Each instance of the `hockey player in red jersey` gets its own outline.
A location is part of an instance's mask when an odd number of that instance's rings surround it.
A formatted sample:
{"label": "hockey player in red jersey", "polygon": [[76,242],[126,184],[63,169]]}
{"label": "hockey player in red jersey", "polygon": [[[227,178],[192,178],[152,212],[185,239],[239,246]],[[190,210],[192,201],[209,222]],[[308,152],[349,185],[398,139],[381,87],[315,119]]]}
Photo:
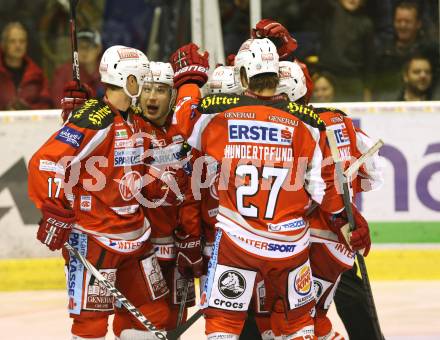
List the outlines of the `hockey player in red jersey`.
{"label": "hockey player in red jersey", "polygon": [[[170,294],[169,298],[171,314],[167,324],[167,330],[176,328],[178,313],[184,287],[189,284],[186,307],[193,306],[195,301],[194,278],[202,275],[203,265],[200,238],[201,219],[200,206],[201,201],[194,199],[191,189],[191,174],[194,160],[198,156],[185,141],[174,125],[171,125],[172,113],[175,103],[176,91],[173,87],[173,69],[169,63],[155,62],[149,62],[152,73],[152,80],[144,84],[139,100],[143,115],[148,121],[144,130],[151,139],[149,157],[147,161],[150,183],[145,187],[144,194],[151,205],[143,208],[152,228],[151,241],[155,247],[157,256],[165,278],[170,289]],[[186,317],[186,310],[182,320],[184,321]]]}
{"label": "hockey player in red jersey", "polygon": [[[137,134],[145,130],[145,120],[131,111],[130,104],[139,94],[146,78],[151,76],[148,59],[141,51],[124,46],[114,46],[107,49],[102,57],[100,65],[101,80],[107,88],[103,100],[91,99],[72,112],[69,119],[59,131],[53,134],[33,156],[29,163],[29,196],[42,213],[37,238],[52,250],[59,250],[66,240],[83,255],[141,311],[161,330],[166,326],[169,313],[167,301],[168,288],[162,276],[154,250],[148,239],[151,233],[151,227],[138,201],[138,197],[142,188],[142,177],[147,171],[142,159],[145,150],[149,148],[150,140]],[[102,288],[78,260],[63,249],[66,266],[70,316],[73,320],[72,339],[104,339],[107,332],[108,315],[114,313],[113,298],[107,290]],[[128,339],[131,328],[144,329],[142,325],[133,319],[125,310],[117,308],[114,323],[114,332],[121,340]]]}
{"label": "hockey player in red jersey", "polygon": [[[209,155],[204,156],[202,175],[202,182],[205,183],[200,189],[201,195],[201,206],[202,228],[204,245],[203,252],[205,266],[207,266],[212,253],[215,238],[215,234],[219,204],[218,197],[218,186],[221,163]],[[206,91],[208,95],[219,94],[241,94],[243,91],[241,84],[235,76],[234,71],[234,67],[230,66],[224,66],[220,65],[214,70],[206,84]],[[201,278],[200,287],[202,291],[206,276],[206,270]]]}
{"label": "hockey player in red jersey", "polygon": [[308,259],[309,231],[304,215],[312,200],[320,203],[324,194],[324,184],[320,169],[322,157],[319,136],[323,125],[311,115],[307,123],[289,113],[289,102],[275,95],[278,78],[278,56],[275,46],[267,39],[250,39],[243,44],[235,59],[236,75],[247,88],[243,96],[229,95],[211,95],[199,100],[199,88],[206,80],[207,57],[199,54],[194,44],[186,45],[174,53],[171,59],[175,73],[175,82],[179,90],[175,120],[190,144],[221,162],[222,168],[219,183],[219,208],[216,239],[213,254],[209,265],[208,278],[202,297],[202,304],[205,309],[207,339],[238,339],[258,278],[263,279],[266,286],[265,302],[271,313],[271,322],[276,336],[282,336],[286,339],[314,339],[313,322],[310,312],[314,304],[310,265]]}
{"label": "hockey player in red jersey", "polygon": [[[341,335],[334,331],[330,321],[326,315],[334,296],[341,274],[352,267],[354,262],[354,255],[353,250],[363,250],[364,257],[368,255],[371,242],[366,222],[358,224],[358,230],[348,237],[343,236],[338,226],[345,223],[346,218],[338,215],[331,216],[317,206],[311,209],[309,220],[311,231],[311,242],[310,257],[317,304],[315,308],[315,334],[320,339],[343,339]],[[370,148],[373,144],[369,137],[355,126],[350,118],[340,110],[324,108],[312,108],[325,123],[327,128],[334,131],[339,151],[347,165],[354,159],[358,158]],[[306,80],[302,68],[295,62],[284,61],[280,63],[280,82],[277,92],[286,94],[291,101],[308,101],[304,99],[307,92]],[[376,190],[383,184],[380,162],[377,154],[370,157],[361,168],[356,177],[352,179],[353,198],[358,192]],[[323,168],[323,178],[334,177],[334,168],[329,147],[326,147],[324,153],[326,164]],[[323,201],[327,201],[337,193],[336,188],[331,181],[327,181],[326,194]],[[359,221],[363,219],[355,209]]]}

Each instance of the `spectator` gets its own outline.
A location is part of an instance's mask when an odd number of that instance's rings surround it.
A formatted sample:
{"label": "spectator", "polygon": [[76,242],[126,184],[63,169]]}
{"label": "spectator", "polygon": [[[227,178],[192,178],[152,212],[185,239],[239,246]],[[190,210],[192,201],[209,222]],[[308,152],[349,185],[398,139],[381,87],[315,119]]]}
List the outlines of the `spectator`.
{"label": "spectator", "polygon": [[0,63],[0,110],[17,110],[50,108],[51,104],[48,87],[48,81],[40,67],[27,55],[27,34],[26,30],[22,24],[18,22],[11,22],[5,26],[1,38]]}
{"label": "spectator", "polygon": [[321,103],[325,102],[326,103],[333,102],[335,97],[335,83],[334,79],[330,74],[326,72],[320,73],[315,73],[312,78],[314,84],[313,97],[312,102],[317,103]]}
{"label": "spectator", "polygon": [[430,60],[423,56],[412,56],[404,66],[403,71],[403,79],[404,85],[398,100],[405,101],[417,101],[432,100],[432,66]]}
{"label": "spectator", "polygon": [[250,34],[249,21],[249,0],[236,0],[232,1],[228,0],[223,0],[219,2],[221,14],[222,31],[224,44],[224,49],[225,55],[236,54],[244,40],[248,39]]}
{"label": "spectator", "polygon": [[438,65],[438,44],[430,40],[423,34],[422,25],[419,15],[419,10],[416,4],[411,2],[402,2],[396,6],[394,13],[394,27],[395,35],[393,39],[383,41],[377,46],[378,54],[374,90],[374,98],[378,100],[394,100],[399,90],[403,87],[401,72],[402,68],[411,56],[415,54],[424,54],[429,60],[431,65]]}
{"label": "spectator", "polygon": [[353,101],[370,100],[371,78],[374,65],[374,53],[373,26],[372,22],[362,11],[363,0],[341,0],[337,1],[327,0],[327,4],[332,5],[329,9],[328,19],[322,25],[321,44],[319,56],[319,61],[321,69],[329,72],[335,76],[336,101]]}
{"label": "spectator", "polygon": [[[100,34],[96,31],[88,29],[85,29],[78,32],[77,36],[78,42],[78,53],[80,68],[80,76],[81,82],[86,84],[93,90],[92,97],[102,97],[104,90],[100,80],[99,65],[102,49]],[[51,93],[55,107],[60,107],[60,102],[63,96],[63,86],[72,79],[72,62],[70,61],[61,66],[56,70],[52,82]]]}

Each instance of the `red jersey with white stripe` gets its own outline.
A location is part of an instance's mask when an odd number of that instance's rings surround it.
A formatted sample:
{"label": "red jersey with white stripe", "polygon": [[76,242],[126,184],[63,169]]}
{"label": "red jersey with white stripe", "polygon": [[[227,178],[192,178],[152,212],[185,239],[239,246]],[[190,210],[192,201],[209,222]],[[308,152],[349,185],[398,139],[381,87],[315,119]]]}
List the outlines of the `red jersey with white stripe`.
{"label": "red jersey with white stripe", "polygon": [[244,248],[248,246],[260,248],[262,256],[277,257],[277,251],[283,247],[285,255],[292,255],[295,247],[266,242],[265,240],[295,241],[303,238],[307,233],[307,224],[303,217],[312,200],[321,203],[324,195],[325,184],[321,174],[322,155],[320,138],[324,125],[313,114],[308,115],[309,124],[292,114],[294,104],[284,100],[264,100],[247,96],[227,95],[211,95],[199,100],[199,89],[194,85],[189,84],[180,87],[174,121],[190,145],[222,162],[218,189],[219,203],[218,226]]}
{"label": "red jersey with white stripe", "polygon": [[[326,108],[315,108],[314,110],[325,123],[327,129],[331,129],[334,133],[339,153],[343,161],[345,161],[345,170],[350,164],[350,162],[358,158],[370,148],[374,145],[370,138],[363,132],[354,126],[353,122],[346,114],[339,110]],[[354,199],[357,193],[364,191],[376,190],[383,184],[383,180],[379,157],[377,153],[366,160],[366,161],[359,170],[357,176],[351,179],[352,198]],[[326,181],[326,192],[322,203],[330,207],[332,211],[337,211],[340,206],[340,201],[333,198],[341,195],[332,179],[334,177],[335,169],[328,143],[324,151],[324,158],[330,160],[322,169],[323,177]],[[312,239],[318,241],[337,241],[337,235],[331,231],[328,225],[328,213],[324,212],[318,207],[311,215],[309,220],[311,228]]]}
{"label": "red jersey with white stripe", "polygon": [[[73,112],[68,122],[48,139],[33,156],[29,163],[29,195],[39,209],[45,200],[50,200],[56,204],[65,207],[69,206],[75,211],[77,218],[75,229],[91,234],[106,247],[124,252],[137,249],[142,241],[148,238],[150,229],[136,196],[140,194],[146,169],[143,159],[144,152],[149,146],[149,140],[137,134],[143,130],[146,123],[142,118],[129,111],[127,120],[105,100],[92,99]],[[133,244],[117,242],[119,240],[138,240]]]}

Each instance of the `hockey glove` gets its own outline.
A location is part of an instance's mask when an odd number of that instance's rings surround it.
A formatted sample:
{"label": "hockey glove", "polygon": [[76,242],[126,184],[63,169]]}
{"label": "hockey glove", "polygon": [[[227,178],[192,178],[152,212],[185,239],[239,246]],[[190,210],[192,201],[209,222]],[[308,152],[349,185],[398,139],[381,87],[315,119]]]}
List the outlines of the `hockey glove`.
{"label": "hockey glove", "polygon": [[201,87],[207,82],[209,65],[209,54],[207,51],[202,55],[198,52],[199,48],[196,44],[190,43],[181,47],[175,51],[169,59],[174,71],[174,87],[177,88],[186,83],[194,83]]}
{"label": "hockey glove", "polygon": [[199,237],[195,237],[190,235],[186,235],[179,232],[180,231],[175,231],[175,241],[177,257],[176,258],[176,264],[179,271],[182,276],[187,277],[200,277],[203,273],[204,268],[201,247],[201,241]]}
{"label": "hockey glove", "polygon": [[297,46],[297,41],[293,38],[285,27],[279,23],[271,19],[261,19],[257,24],[255,29],[252,29],[252,34],[251,32],[253,38],[268,38],[274,43],[277,48],[280,60],[284,60],[288,57],[296,50]]}
{"label": "hockey glove", "polygon": [[39,228],[37,234],[37,239],[47,246],[52,251],[60,249],[67,240],[73,226],[76,220],[76,216],[73,210],[61,208],[48,201],[43,203],[41,210],[43,216],[39,224]]}
{"label": "hockey glove", "polygon": [[229,54],[226,59],[226,65],[229,66],[234,66],[235,62],[235,56],[237,55],[233,54]]}
{"label": "hockey glove", "polygon": [[73,80],[66,83],[63,90],[63,98],[61,99],[62,117],[64,123],[67,120],[72,111],[78,108],[83,105],[86,101],[92,97],[93,91],[86,83],[80,84],[76,81]]}
{"label": "hockey glove", "polygon": [[370,233],[368,223],[365,219],[352,203],[352,209],[353,213],[354,221],[356,228],[353,232],[350,232],[349,228],[347,215],[345,210],[340,213],[331,216],[329,225],[331,230],[337,234],[339,241],[345,245],[348,249],[355,251],[359,251],[363,256],[367,256],[370,250],[371,244]]}

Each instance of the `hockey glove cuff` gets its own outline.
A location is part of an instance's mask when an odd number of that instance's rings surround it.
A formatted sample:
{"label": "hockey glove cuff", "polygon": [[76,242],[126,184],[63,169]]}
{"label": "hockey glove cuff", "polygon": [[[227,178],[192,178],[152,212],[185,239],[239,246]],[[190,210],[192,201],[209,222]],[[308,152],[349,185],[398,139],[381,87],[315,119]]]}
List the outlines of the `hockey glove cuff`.
{"label": "hockey glove cuff", "polygon": [[203,273],[204,266],[203,265],[203,260],[201,248],[201,241],[199,237],[195,237],[190,235],[184,235],[176,231],[175,234],[175,241],[177,256],[176,264],[180,274],[187,278],[192,277],[200,277]]}

